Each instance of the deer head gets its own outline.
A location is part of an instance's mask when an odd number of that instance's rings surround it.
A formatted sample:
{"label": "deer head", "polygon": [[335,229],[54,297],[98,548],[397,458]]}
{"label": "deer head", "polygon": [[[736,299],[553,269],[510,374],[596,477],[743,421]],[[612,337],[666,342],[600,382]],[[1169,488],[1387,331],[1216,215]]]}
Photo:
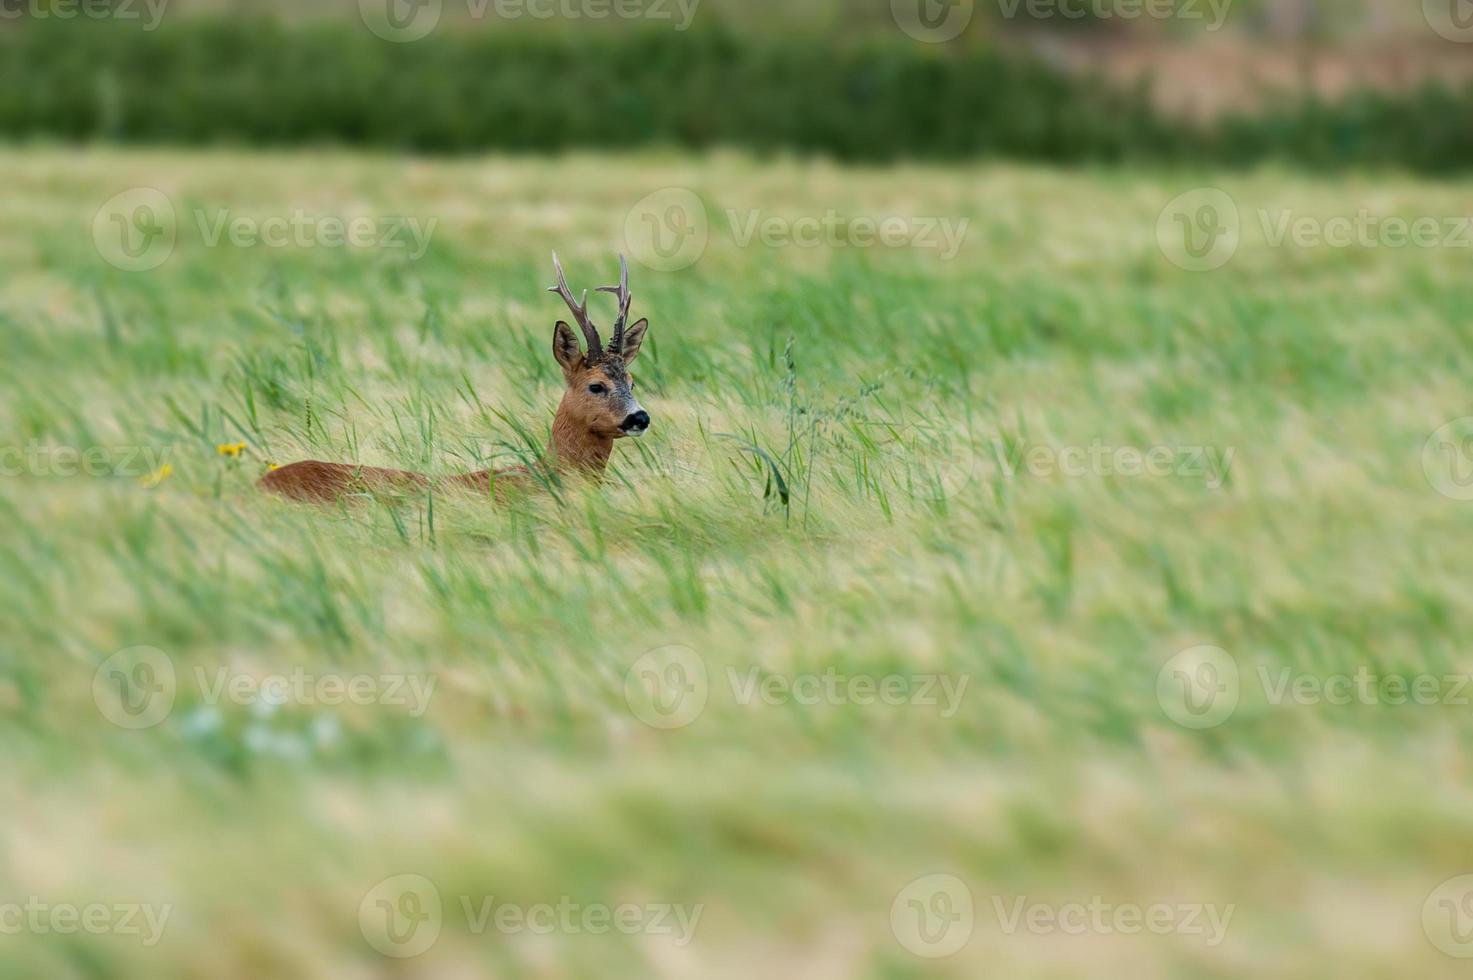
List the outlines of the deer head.
{"label": "deer head", "polygon": [[604,346],[587,309],[587,292],[576,302],[555,252],[552,259],[558,282],[548,290],[559,294],[570,310],[583,335],[587,348],[584,352],[567,321],[558,321],[554,329],[553,353],[563,372],[566,389],[554,423],[554,443],[559,456],[595,465],[606,463],[612,441],[629,436],[643,436],[650,424],[650,417],[637,401],[628,368],[639,353],[649,325],[647,318],[628,325],[631,301],[627,260],[621,255],[621,272],[619,284],[597,289],[617,296],[618,312],[608,346]]}

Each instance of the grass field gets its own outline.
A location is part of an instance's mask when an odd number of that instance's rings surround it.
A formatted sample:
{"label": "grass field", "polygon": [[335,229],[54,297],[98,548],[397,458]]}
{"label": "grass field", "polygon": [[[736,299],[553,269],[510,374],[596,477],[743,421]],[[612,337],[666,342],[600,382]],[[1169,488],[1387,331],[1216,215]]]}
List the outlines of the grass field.
{"label": "grass field", "polygon": [[[0,315],[6,339],[1,375],[0,717],[9,773],[0,785],[0,973],[52,977],[1010,977],[1458,977],[1468,889],[1447,880],[1473,871],[1467,573],[1473,507],[1436,470],[1439,426],[1470,413],[1470,248],[1273,243],[1279,217],[1468,215],[1470,187],[1367,176],[1068,173],[1013,168],[857,170],[716,156],[407,162],[392,157],[11,149],[0,152]],[[562,384],[552,357],[551,249],[579,288],[610,282],[648,194],[687,187],[707,206],[710,240],[693,265],[665,272],[634,264],[635,305],[654,325],[634,372],[653,432],[620,444],[603,486],[566,485],[500,506],[455,495],[298,507],[253,492],[267,465],[310,456],[444,473],[524,460],[542,445]],[[1183,270],[1157,242],[1163,207],[1208,184],[1229,193],[1243,214],[1242,246],[1216,271]],[[146,272],[110,264],[108,201],[146,186],[174,208],[175,247]],[[424,252],[324,244],[323,217],[433,221]],[[864,216],[897,218],[922,247],[855,247]],[[301,214],[311,230],[283,247],[250,242],[251,223]],[[925,225],[966,219],[955,256],[925,245]],[[826,223],[816,248],[782,244],[813,218]],[[254,693],[272,674],[296,680],[283,699]],[[1368,677],[1373,694],[1339,699],[1340,678]],[[222,212],[244,231],[207,243]]]}

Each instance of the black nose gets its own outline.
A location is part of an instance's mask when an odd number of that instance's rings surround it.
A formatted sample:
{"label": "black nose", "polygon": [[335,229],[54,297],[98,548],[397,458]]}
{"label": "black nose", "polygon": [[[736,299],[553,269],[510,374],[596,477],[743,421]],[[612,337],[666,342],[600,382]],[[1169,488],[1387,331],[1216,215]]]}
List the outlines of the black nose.
{"label": "black nose", "polygon": [[625,431],[648,428],[650,421],[650,417],[646,411],[642,410],[628,416],[620,426],[621,430]]}

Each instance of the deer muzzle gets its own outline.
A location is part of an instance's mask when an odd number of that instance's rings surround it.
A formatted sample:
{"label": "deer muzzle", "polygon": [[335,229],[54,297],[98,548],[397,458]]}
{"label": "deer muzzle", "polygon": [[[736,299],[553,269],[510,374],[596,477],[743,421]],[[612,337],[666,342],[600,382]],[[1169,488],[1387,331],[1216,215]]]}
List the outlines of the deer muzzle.
{"label": "deer muzzle", "polygon": [[638,409],[626,417],[620,426],[620,430],[624,435],[637,437],[641,436],[648,430],[651,421],[648,413],[641,408]]}

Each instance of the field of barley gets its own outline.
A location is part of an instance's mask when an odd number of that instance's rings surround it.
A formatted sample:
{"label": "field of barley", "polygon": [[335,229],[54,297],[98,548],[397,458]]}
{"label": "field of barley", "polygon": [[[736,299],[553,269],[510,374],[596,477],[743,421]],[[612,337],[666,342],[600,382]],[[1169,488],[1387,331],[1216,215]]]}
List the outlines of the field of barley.
{"label": "field of barley", "polygon": [[[428,162],[373,155],[36,148],[0,151],[0,470],[0,727],[8,756],[0,803],[0,972],[18,977],[334,977],[1454,977],[1473,953],[1473,809],[1469,563],[1473,249],[1456,217],[1473,212],[1473,184],[1293,173],[1064,172],[1008,166],[859,168],[725,156],[621,155]],[[497,502],[447,492],[297,506],[255,492],[269,466],[307,457],[444,474],[537,460],[563,385],[552,353],[554,249],[577,290],[610,283],[630,253],[635,311],[654,323],[633,373],[653,431],[618,444],[602,485],[566,481]],[[1381,222],[1343,243],[1331,219]],[[1414,243],[1386,224],[1434,221]]]}

